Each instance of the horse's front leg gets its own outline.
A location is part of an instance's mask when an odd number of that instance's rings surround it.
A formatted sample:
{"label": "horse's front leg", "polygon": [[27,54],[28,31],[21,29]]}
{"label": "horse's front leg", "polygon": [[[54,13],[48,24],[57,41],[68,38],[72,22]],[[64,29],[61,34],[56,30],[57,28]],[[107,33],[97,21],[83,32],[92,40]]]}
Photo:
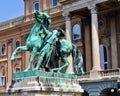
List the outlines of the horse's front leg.
{"label": "horse's front leg", "polygon": [[31,54],[28,66],[27,67],[24,71],[27,71],[31,69],[32,64],[33,60],[37,53],[37,49],[38,48],[34,47]]}
{"label": "horse's front leg", "polygon": [[15,56],[18,51],[27,51],[28,49],[28,47],[26,46],[20,46],[16,48],[12,54],[10,59],[13,60],[15,59]]}
{"label": "horse's front leg", "polygon": [[67,56],[63,56],[65,57],[62,57],[62,61],[64,62],[64,65],[57,69],[59,70],[56,72],[61,73],[62,70],[62,73],[66,73],[67,69],[69,65],[69,63],[67,59]]}

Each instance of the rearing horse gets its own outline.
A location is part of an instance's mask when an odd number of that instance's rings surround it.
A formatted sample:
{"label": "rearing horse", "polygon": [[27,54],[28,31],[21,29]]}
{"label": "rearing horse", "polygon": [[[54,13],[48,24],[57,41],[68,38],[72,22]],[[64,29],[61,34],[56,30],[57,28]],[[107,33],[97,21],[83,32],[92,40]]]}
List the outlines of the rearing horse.
{"label": "rearing horse", "polygon": [[[34,11],[34,15],[36,22],[32,28],[26,41],[26,45],[24,46],[17,47],[13,53],[11,57],[11,60],[14,60],[15,58],[16,53],[21,50],[26,51],[31,51],[32,53],[30,58],[29,63],[26,69],[24,70],[27,71],[31,69],[31,67],[32,63],[35,56],[36,56],[37,52],[41,52],[40,53],[38,60],[38,63],[35,69],[36,70],[38,70],[40,66],[44,65],[44,63],[49,63],[50,58],[52,55],[52,53],[55,46],[56,48],[58,53],[61,58],[62,62],[63,60],[64,65],[59,67],[57,72],[60,72],[65,73],[69,65],[69,61],[67,60],[68,56],[72,53],[74,68],[75,73],[83,72],[81,73],[84,74],[83,68],[82,67],[83,59],[81,54],[77,48],[76,47],[76,46],[64,39],[60,39],[59,37],[62,32],[63,34],[63,31],[57,30],[57,33],[53,33],[49,31],[49,29],[51,22],[50,16],[48,16],[46,12],[40,12],[36,11],[35,13]],[[59,48],[57,48],[57,43],[59,43]]]}
{"label": "rearing horse", "polygon": [[17,52],[22,50],[23,51],[31,51],[32,53],[30,58],[29,63],[26,69],[24,70],[26,71],[30,70],[33,60],[37,53],[38,52],[41,50],[41,45],[42,47],[44,36],[45,38],[43,31],[43,24],[45,28],[46,26],[46,29],[50,29],[49,28],[51,21],[50,17],[48,16],[46,12],[40,12],[36,11],[32,14],[34,14],[34,19],[35,17],[36,22],[32,28],[26,41],[26,45],[24,46],[20,46],[16,48],[11,57],[11,60],[14,60],[15,58],[15,56]]}

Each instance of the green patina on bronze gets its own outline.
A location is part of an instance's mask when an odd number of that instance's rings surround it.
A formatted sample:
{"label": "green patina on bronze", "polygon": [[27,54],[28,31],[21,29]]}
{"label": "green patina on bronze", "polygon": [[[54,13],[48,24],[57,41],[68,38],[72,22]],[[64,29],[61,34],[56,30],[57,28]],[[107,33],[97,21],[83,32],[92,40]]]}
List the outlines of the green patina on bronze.
{"label": "green patina on bronze", "polygon": [[46,77],[57,78],[63,78],[76,79],[78,78],[77,75],[67,74],[63,73],[65,74],[61,73],[50,72],[46,72],[38,70],[29,70],[31,71],[22,72],[18,72],[13,74],[13,79],[18,79],[28,77],[35,76],[44,77],[48,78]]}
{"label": "green patina on bronze", "polygon": [[[30,51],[31,53],[31,55],[28,66],[27,67],[24,71],[23,74],[26,72],[27,72],[27,77],[29,74],[31,75],[32,73],[29,73],[29,69],[30,70],[35,56],[36,56],[37,52],[39,52],[38,61],[38,62],[35,68],[33,69],[36,71],[32,71],[30,72],[35,72],[34,76],[36,73],[41,74],[45,73],[45,77],[47,75],[53,74],[49,72],[49,74],[44,72],[39,71],[39,72],[35,70],[39,70],[40,67],[46,68],[50,68],[54,65],[55,66],[54,62],[53,61],[50,65],[51,58],[52,56],[56,58],[61,59],[61,60],[64,64],[58,68],[57,69],[57,73],[67,73],[66,72],[69,65],[69,63],[68,59],[67,59],[70,54],[72,54],[73,60],[73,64],[75,73],[77,74],[81,73],[84,74],[83,68],[82,66],[83,60],[82,56],[80,52],[77,48],[76,46],[64,39],[59,38],[62,36],[64,36],[64,31],[62,29],[58,29],[54,32],[52,32],[50,31],[51,17],[45,12],[40,12],[36,11],[32,14],[34,14],[35,21],[36,21],[30,32],[28,37],[26,41],[26,45],[24,46],[17,47],[13,53],[11,57],[11,60],[14,60],[15,58],[16,53],[21,50],[26,51]],[[16,72],[16,78],[17,76],[18,72],[17,74]],[[68,76],[69,78],[69,75],[65,75]],[[20,73],[19,74],[20,76]]]}

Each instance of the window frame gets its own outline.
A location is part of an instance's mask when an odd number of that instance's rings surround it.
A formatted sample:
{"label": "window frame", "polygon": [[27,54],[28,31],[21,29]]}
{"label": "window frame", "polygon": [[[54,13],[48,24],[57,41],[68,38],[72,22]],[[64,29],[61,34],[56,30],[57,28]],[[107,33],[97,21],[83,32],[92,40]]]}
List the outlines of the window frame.
{"label": "window frame", "polygon": [[5,71],[5,66],[2,66],[0,69],[0,86],[5,86],[6,84],[6,77],[5,72],[3,72],[2,72],[4,68],[4,71]]}
{"label": "window frame", "polygon": [[21,40],[20,39],[16,39],[14,42],[14,49],[18,48],[17,47],[16,44],[17,44],[18,41],[20,45],[18,47],[21,46]]}
{"label": "window frame", "polygon": [[[1,52],[1,56],[8,54],[7,53],[7,44],[5,43],[4,42],[1,46],[1,50],[0,48]],[[2,50],[3,46],[4,45],[5,45],[4,52],[3,54],[3,48]]]}
{"label": "window frame", "polygon": [[54,0],[51,0],[51,7],[53,8],[58,6],[58,0],[56,0],[56,5],[54,5]]}
{"label": "window frame", "polygon": [[[81,39],[82,39],[82,35],[80,34],[82,34],[81,29],[81,24],[79,23],[75,23],[72,28],[72,40],[75,41]],[[80,36],[77,38],[75,38],[74,35],[76,31],[74,33],[74,30],[75,26],[79,26],[79,34],[78,32],[76,33]]]}
{"label": "window frame", "polygon": [[[108,46],[105,44],[100,44],[100,63],[101,69],[106,70],[107,68],[108,70],[110,66],[109,63],[109,55],[108,51],[109,53]],[[106,51],[106,55],[105,52],[103,51]],[[104,49],[105,47],[105,50]],[[108,57],[105,57],[106,56]],[[105,59],[106,59],[106,60],[105,61]]]}
{"label": "window frame", "polygon": [[[33,12],[36,11],[39,11],[40,9],[40,2],[39,1],[35,1],[34,3],[33,1]],[[36,10],[36,4],[38,4],[38,9]]]}

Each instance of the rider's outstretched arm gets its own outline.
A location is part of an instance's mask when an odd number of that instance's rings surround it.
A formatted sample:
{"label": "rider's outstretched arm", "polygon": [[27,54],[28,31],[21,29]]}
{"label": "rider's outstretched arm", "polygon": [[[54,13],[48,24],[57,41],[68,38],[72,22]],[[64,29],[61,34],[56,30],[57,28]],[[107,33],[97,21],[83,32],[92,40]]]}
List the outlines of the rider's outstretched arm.
{"label": "rider's outstretched arm", "polygon": [[47,35],[49,35],[53,33],[48,30],[43,26],[43,33]]}

